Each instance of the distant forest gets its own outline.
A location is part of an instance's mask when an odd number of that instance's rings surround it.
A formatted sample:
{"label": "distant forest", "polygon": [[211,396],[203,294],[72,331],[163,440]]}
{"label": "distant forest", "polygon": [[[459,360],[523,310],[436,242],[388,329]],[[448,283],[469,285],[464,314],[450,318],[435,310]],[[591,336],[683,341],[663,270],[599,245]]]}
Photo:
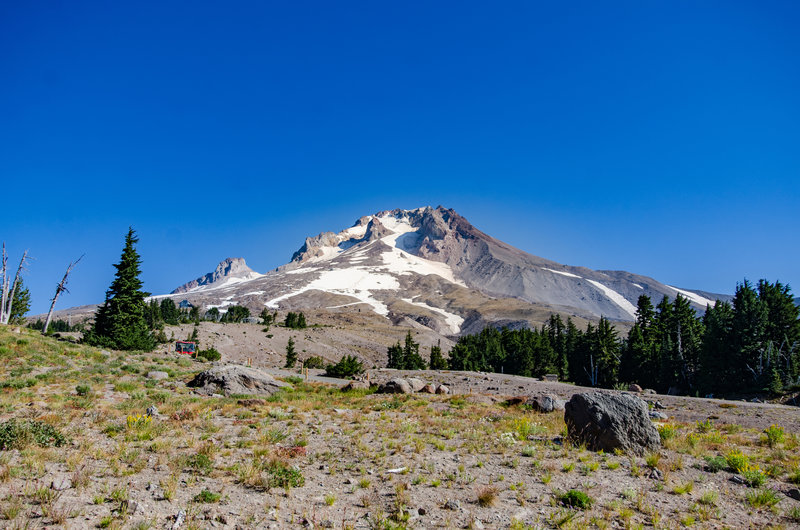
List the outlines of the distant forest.
{"label": "distant forest", "polygon": [[699,318],[687,298],[679,295],[671,302],[666,296],[654,307],[650,297],[642,295],[638,300],[635,324],[626,337],[620,337],[613,325],[605,318],[583,330],[553,314],[542,328],[517,330],[486,328],[479,334],[460,337],[450,352],[448,366],[452,370],[487,371],[538,377],[551,373],[558,374],[560,379],[587,386],[618,388],[633,383],[664,393],[668,392],[692,395],[764,393],[780,393],[800,386],[800,310],[793,300],[789,286],[762,280],[755,286],[746,280],[737,286],[732,303],[718,301]]}

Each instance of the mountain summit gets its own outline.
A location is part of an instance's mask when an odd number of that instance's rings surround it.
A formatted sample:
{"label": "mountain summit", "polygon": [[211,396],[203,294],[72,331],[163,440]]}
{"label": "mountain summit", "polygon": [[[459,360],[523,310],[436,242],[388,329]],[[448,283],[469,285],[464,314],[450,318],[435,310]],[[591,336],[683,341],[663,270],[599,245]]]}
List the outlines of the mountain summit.
{"label": "mountain summit", "polygon": [[327,232],[307,238],[288,263],[264,275],[253,272],[241,258],[224,260],[215,271],[175,289],[174,294],[194,295],[198,304],[222,308],[234,304],[244,304],[260,311],[262,307],[293,309],[368,309],[393,321],[408,320],[449,335],[475,331],[488,324],[518,326],[537,324],[554,312],[593,320],[602,316],[619,321],[632,321],[635,317],[636,303],[640,294],[648,295],[656,302],[664,296],[672,298],[680,293],[701,310],[723,296],[673,287],[644,276],[622,271],[597,271],[582,267],[566,266],[519,250],[480,231],[455,211],[441,207],[383,211],[358,219],[353,226],[337,233]]}
{"label": "mountain summit", "polygon": [[247,266],[244,258],[231,258],[229,257],[219,263],[214,271],[180,286],[171,292],[171,294],[178,294],[221,286],[221,285],[239,282],[254,279],[262,276]]}

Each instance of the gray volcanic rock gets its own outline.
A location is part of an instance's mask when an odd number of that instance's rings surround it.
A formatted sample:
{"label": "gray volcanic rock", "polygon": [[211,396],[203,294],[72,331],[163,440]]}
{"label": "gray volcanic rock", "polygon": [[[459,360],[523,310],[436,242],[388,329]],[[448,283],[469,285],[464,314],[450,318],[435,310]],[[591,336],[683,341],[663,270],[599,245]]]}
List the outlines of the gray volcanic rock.
{"label": "gray volcanic rock", "polygon": [[173,290],[171,294],[177,294],[189,292],[200,287],[209,286],[223,282],[229,278],[252,279],[261,276],[247,266],[244,258],[227,258],[219,263],[214,271],[192,281],[182,285]]}
{"label": "gray volcanic rock", "polygon": [[195,388],[198,393],[208,395],[221,393],[225,395],[238,394],[271,395],[282,388],[291,388],[292,385],[275,379],[270,375],[254,368],[237,365],[216,366],[208,370],[197,374],[193,380],[186,385]]}
{"label": "gray volcanic rock", "polygon": [[596,392],[574,394],[565,406],[565,420],[570,438],[584,444],[592,450],[612,451],[618,448],[624,451],[639,455],[660,448],[660,436],[649,417],[647,404],[641,398],[628,394],[616,394]]}

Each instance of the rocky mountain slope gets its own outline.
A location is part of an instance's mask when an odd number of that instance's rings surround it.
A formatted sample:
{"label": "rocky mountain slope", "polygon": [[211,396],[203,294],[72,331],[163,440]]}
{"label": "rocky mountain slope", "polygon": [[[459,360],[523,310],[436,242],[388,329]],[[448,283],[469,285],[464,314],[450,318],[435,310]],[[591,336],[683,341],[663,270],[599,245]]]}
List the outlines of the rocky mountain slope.
{"label": "rocky mountain slope", "polygon": [[278,309],[313,309],[336,311],[371,311],[398,324],[430,328],[445,336],[478,331],[488,324],[516,327],[541,323],[553,312],[592,320],[603,316],[622,323],[634,320],[636,301],[641,294],[649,295],[656,302],[666,295],[671,298],[679,293],[690,299],[700,312],[717,299],[727,296],[669,286],[652,278],[623,271],[597,271],[582,267],[566,266],[519,250],[480,231],[452,209],[424,207],[412,210],[390,210],[359,218],[353,226],[337,233],[327,232],[308,238],[287,264],[262,275],[251,270],[241,258],[226,258],[213,272],[177,288],[170,296],[206,308],[245,305],[258,312],[263,307]]}

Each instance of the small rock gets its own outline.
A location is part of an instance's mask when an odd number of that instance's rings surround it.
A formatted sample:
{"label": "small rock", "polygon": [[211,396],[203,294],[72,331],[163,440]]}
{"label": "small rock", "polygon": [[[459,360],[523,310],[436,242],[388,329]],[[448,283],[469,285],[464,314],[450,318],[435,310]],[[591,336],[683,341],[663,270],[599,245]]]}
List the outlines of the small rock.
{"label": "small rock", "polygon": [[63,477],[54,480],[51,484],[51,489],[58,491],[63,491],[72,488],[72,484],[69,478]]}
{"label": "small rock", "polygon": [[661,410],[663,410],[667,409],[667,407],[659,401],[655,401],[653,404],[654,408]]}
{"label": "small rock", "polygon": [[746,484],[746,481],[742,476],[738,475],[733,475],[730,479],[732,483],[733,482],[737,484]]}
{"label": "small rock", "polygon": [[150,405],[146,410],[146,415],[149,416],[153,417],[157,417],[159,416],[159,412],[156,406],[154,405]]}
{"label": "small rock", "polygon": [[796,488],[793,488],[786,491],[785,494],[789,497],[795,500],[800,501],[800,489]]}
{"label": "small rock", "polygon": [[353,484],[353,482],[350,478],[346,478],[344,482],[345,485],[349,485]]}
{"label": "small rock", "polygon": [[334,523],[332,521],[328,520],[324,520],[318,525],[322,528],[332,528],[334,527]]}
{"label": "small rock", "polygon": [[20,334],[21,332],[21,328],[19,327],[15,327],[12,329],[12,333],[16,334]]}
{"label": "small rock", "polygon": [[628,387],[628,391],[633,392],[642,392],[643,390],[641,386],[637,384],[630,384]]}
{"label": "small rock", "polygon": [[406,379],[411,387],[413,392],[418,392],[422,390],[426,385],[426,383],[420,379],[411,377]]}
{"label": "small rock", "polygon": [[480,530],[484,529],[484,525],[482,523],[479,519],[473,519],[472,521],[471,528],[476,530]]}
{"label": "small rock", "polygon": [[175,516],[173,525],[171,527],[172,530],[176,530],[182,525],[185,520],[186,516],[186,512],[184,510],[180,510]]}
{"label": "small rock", "polygon": [[450,500],[448,500],[444,505],[444,509],[452,510],[456,511],[460,509],[460,505],[458,501]]}
{"label": "small rock", "polygon": [[418,513],[418,515],[422,516],[426,515],[427,512],[425,508],[420,507],[417,511]]}
{"label": "small rock", "polygon": [[361,390],[368,390],[370,386],[366,381],[352,380],[341,387],[341,391],[348,391],[360,389]]}
{"label": "small rock", "polygon": [[436,393],[436,386],[432,384],[428,383],[420,390],[421,393],[434,394]]}
{"label": "small rock", "polygon": [[656,391],[652,389],[645,389],[641,392],[644,394],[655,395],[656,393]]}
{"label": "small rock", "polygon": [[167,379],[169,378],[169,374],[167,372],[161,371],[149,371],[146,375],[147,379],[162,380]]}
{"label": "small rock", "polygon": [[436,394],[445,395],[449,394],[450,392],[449,388],[447,386],[443,385],[439,385],[436,390]]}
{"label": "small rock", "polygon": [[657,480],[661,480],[663,477],[661,471],[656,468],[652,468],[648,476],[650,479]]}
{"label": "small rock", "polygon": [[669,419],[667,415],[661,412],[655,411],[649,411],[649,416],[651,419],[660,420],[665,420]]}

